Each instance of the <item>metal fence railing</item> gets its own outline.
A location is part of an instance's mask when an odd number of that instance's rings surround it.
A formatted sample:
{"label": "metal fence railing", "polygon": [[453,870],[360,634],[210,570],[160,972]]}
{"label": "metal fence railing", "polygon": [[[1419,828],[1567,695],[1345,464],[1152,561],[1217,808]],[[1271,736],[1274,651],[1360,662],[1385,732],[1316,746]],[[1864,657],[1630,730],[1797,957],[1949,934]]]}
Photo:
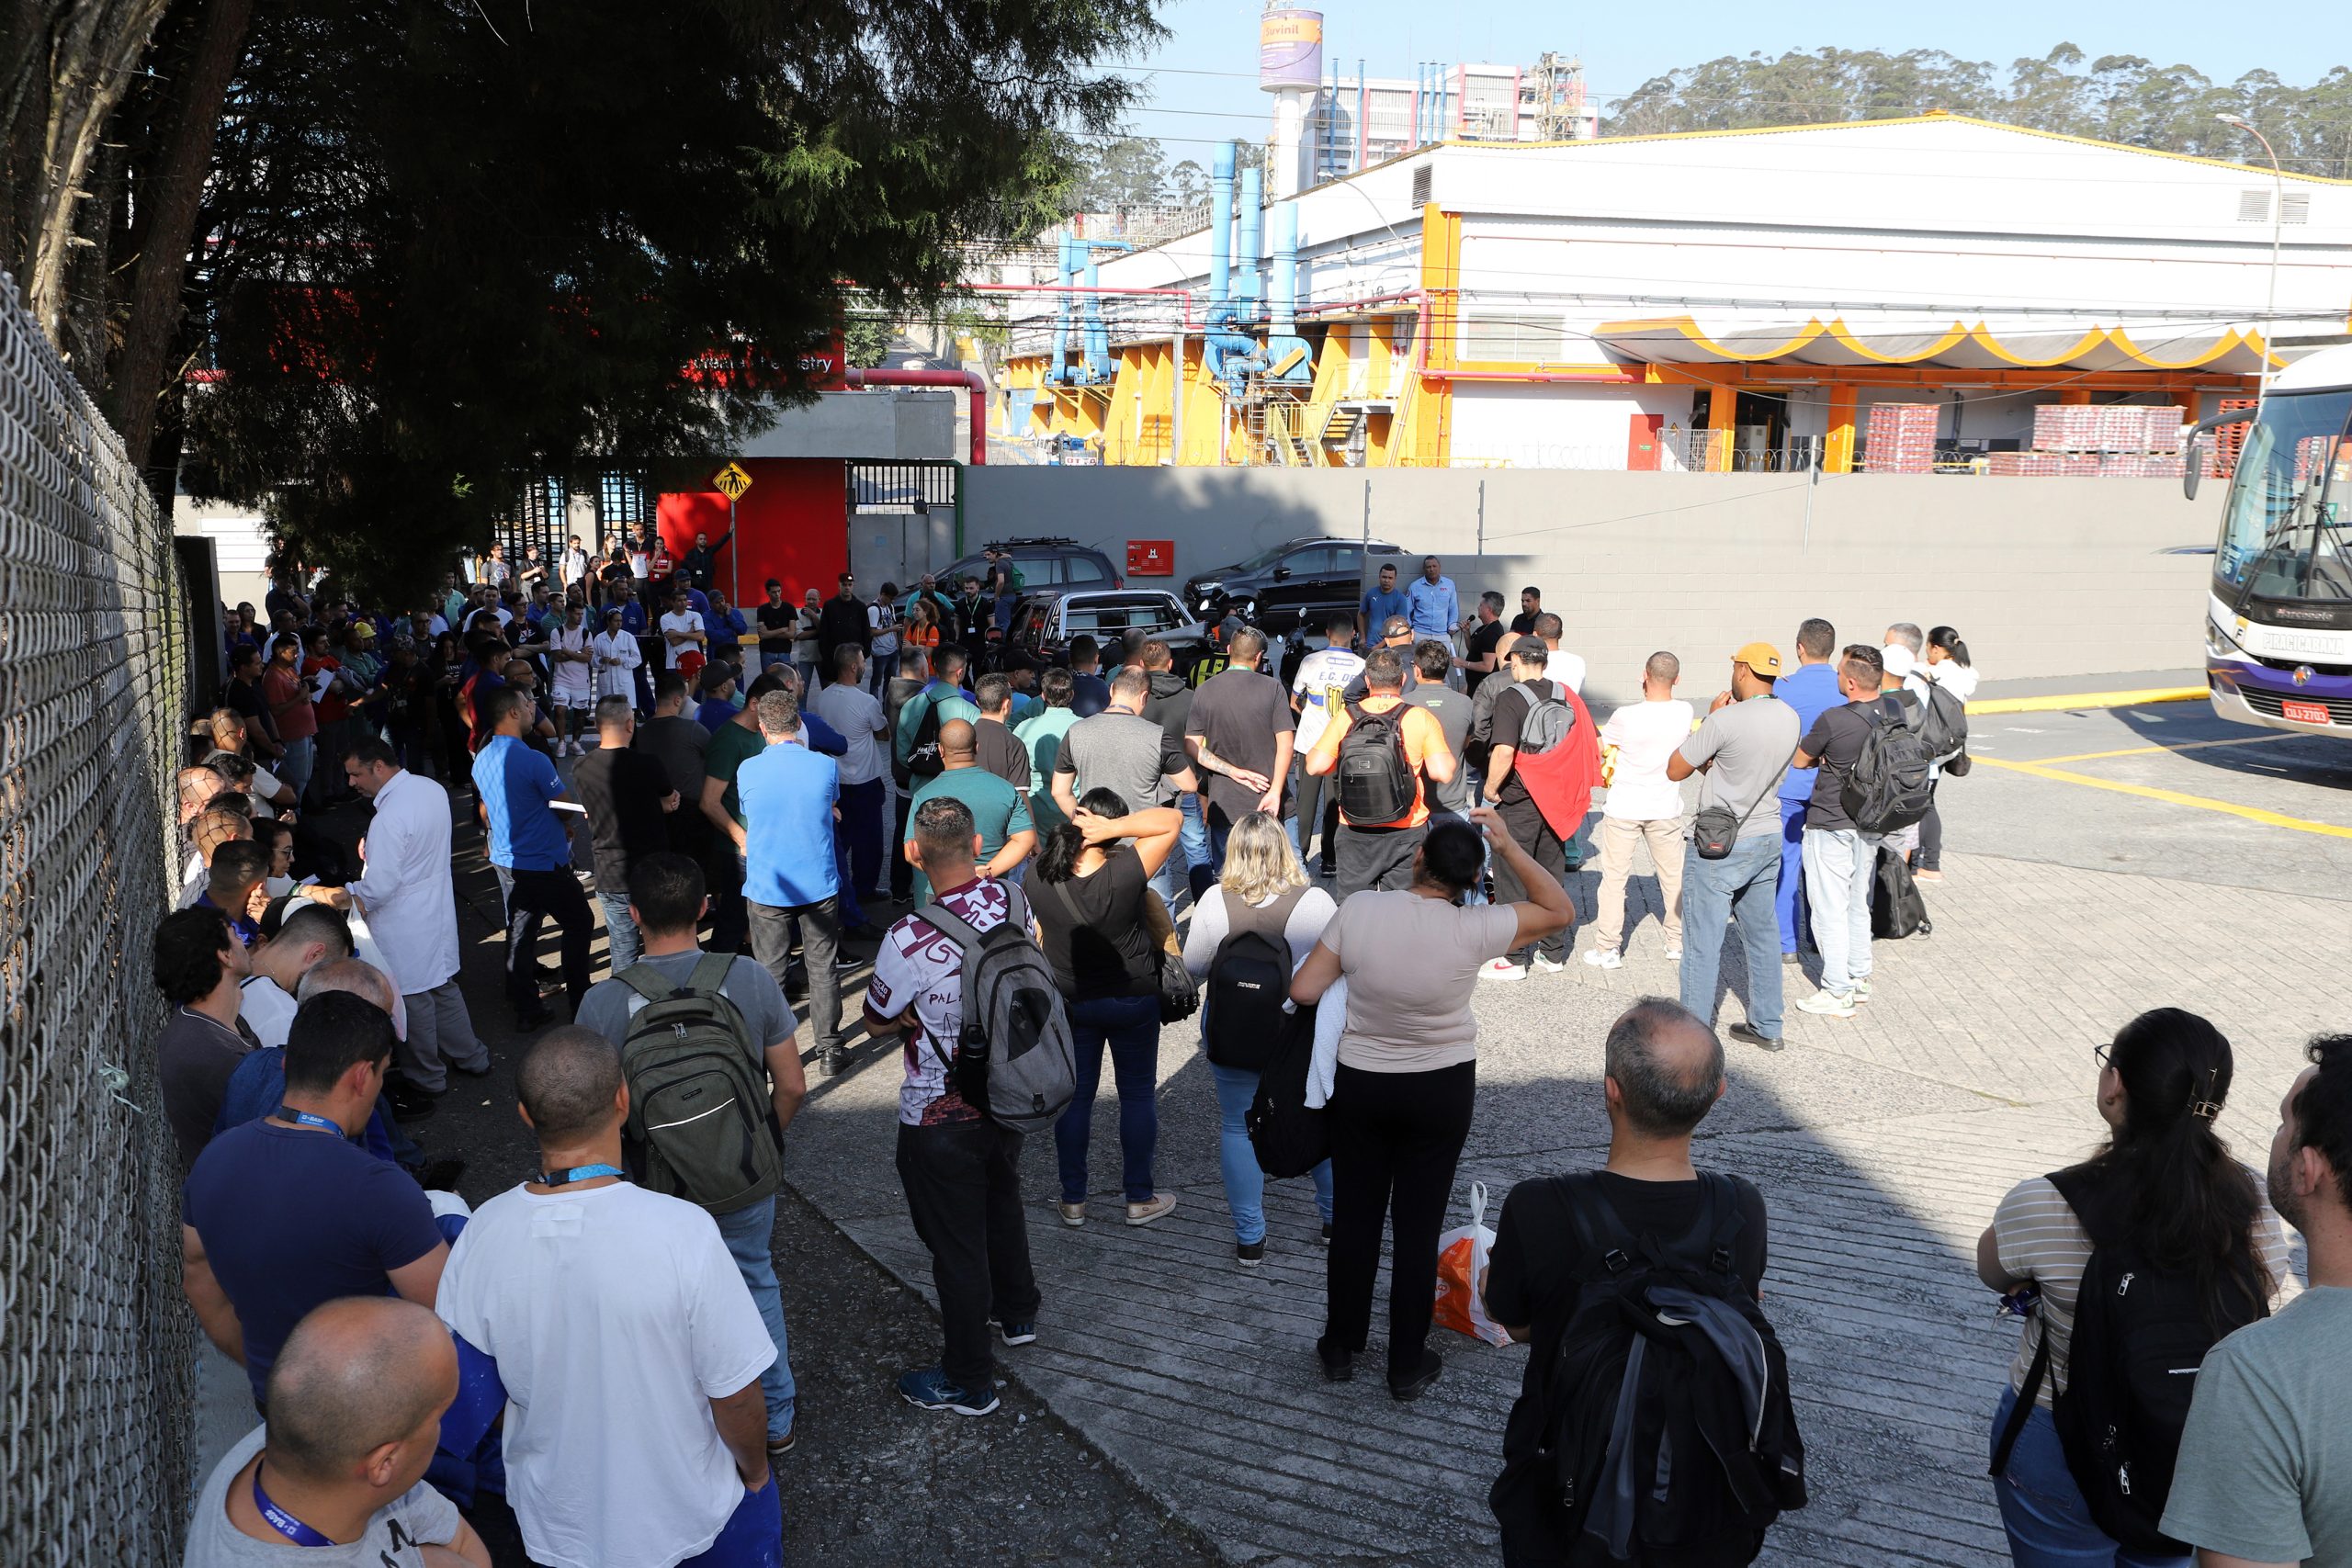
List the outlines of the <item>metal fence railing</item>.
{"label": "metal fence railing", "polygon": [[0,1350],[8,1398],[0,1450],[0,1563],[177,1562],[189,1488],[192,1322],[179,1292],[177,1173],[153,1057],[164,1010],[151,982],[150,933],[176,892],[175,807],[166,796],[186,722],[187,622],[167,524],[99,413],[20,305],[15,281],[0,274]]}

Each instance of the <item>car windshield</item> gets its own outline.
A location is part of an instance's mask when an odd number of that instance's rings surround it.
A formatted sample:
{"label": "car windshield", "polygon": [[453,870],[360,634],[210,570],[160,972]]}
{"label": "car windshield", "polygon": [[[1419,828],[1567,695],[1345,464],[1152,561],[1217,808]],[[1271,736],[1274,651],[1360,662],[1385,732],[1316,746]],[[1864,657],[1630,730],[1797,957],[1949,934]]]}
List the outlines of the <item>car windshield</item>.
{"label": "car windshield", "polygon": [[2352,492],[2352,390],[2336,389],[2271,396],[2247,431],[2235,464],[2216,550],[2216,592],[2242,605],[2248,598],[2345,600],[2352,597],[2352,516],[2345,510]]}
{"label": "car windshield", "polygon": [[1295,547],[1295,541],[1286,541],[1261,551],[1225,570],[1238,573],[1247,573],[1263,570],[1274,564]]}
{"label": "car windshield", "polygon": [[1067,605],[1065,630],[1069,635],[1169,630],[1187,622],[1173,596],[1155,593],[1084,599]]}

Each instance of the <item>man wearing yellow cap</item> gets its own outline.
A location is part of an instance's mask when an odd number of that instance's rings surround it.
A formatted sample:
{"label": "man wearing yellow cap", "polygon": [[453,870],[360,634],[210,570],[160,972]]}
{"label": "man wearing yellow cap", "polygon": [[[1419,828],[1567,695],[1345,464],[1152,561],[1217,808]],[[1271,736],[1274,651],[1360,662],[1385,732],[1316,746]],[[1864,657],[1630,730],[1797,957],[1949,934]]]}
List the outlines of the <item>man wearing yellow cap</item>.
{"label": "man wearing yellow cap", "polygon": [[[1727,1029],[1732,1037],[1770,1051],[1781,1050],[1784,1013],[1775,894],[1780,862],[1781,825],[1777,809],[1767,810],[1800,739],[1796,713],[1772,695],[1783,661],[1776,647],[1758,641],[1741,648],[1734,657],[1730,688],[1715,696],[1707,718],[1667,761],[1669,780],[1702,775],[1692,854],[1685,860],[1680,1001],[1685,1008],[1713,1027],[1722,953],[1728,924],[1736,921],[1747,966],[1747,1020]],[[1708,858],[1710,813],[1717,826],[1727,812],[1730,825],[1720,834],[1728,852]]]}

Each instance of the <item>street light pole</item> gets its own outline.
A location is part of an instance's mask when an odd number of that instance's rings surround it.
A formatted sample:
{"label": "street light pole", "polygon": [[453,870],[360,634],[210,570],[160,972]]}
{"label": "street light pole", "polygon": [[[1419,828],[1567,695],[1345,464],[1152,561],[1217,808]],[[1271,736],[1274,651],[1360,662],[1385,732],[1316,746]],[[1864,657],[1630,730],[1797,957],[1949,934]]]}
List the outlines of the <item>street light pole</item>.
{"label": "street light pole", "polygon": [[2275,362],[2274,339],[2276,333],[2276,295],[2279,266],[2283,218],[2283,172],[2272,144],[2253,122],[2245,117],[2224,113],[2216,116],[2219,121],[2253,135],[2271,161],[2274,172],[2273,235],[2263,329],[2265,354],[2258,389],[2258,403],[2266,400]]}

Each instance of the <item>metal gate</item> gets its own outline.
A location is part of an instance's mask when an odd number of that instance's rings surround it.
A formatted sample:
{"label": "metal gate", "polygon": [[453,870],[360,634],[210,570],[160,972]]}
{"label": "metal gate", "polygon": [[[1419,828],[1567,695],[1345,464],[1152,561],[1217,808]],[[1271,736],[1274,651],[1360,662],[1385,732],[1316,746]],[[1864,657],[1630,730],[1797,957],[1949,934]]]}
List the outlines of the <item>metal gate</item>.
{"label": "metal gate", "polygon": [[942,570],[962,554],[962,465],[950,461],[854,461],[844,464],[850,559],[864,592],[870,595],[886,581],[910,588],[924,572]]}

